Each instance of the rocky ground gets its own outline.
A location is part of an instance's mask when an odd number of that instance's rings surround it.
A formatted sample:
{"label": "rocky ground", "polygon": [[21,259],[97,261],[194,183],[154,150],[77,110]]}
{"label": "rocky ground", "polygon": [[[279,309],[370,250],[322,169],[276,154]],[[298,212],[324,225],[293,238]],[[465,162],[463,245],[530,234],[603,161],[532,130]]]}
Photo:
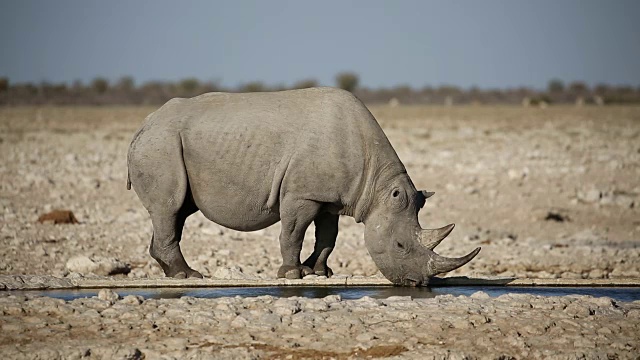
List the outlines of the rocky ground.
{"label": "rocky ground", "polygon": [[[505,107],[372,107],[417,187],[436,192],[419,215],[423,227],[439,227],[454,221],[457,228],[437,250],[445,256],[461,255],[480,245],[483,249],[475,260],[449,275],[497,275],[546,278],[639,278],[640,270],[640,107],[551,107],[544,109]],[[573,355],[634,357],[639,347],[637,304],[612,304],[589,298],[508,298],[492,300],[481,297],[396,301],[403,306],[368,299],[356,301],[290,299],[146,300],[77,300],[65,303],[57,300],[16,298],[2,292],[0,352],[41,358],[101,355],[107,358],[154,354],[201,357],[357,357],[393,355],[421,358],[428,354],[440,357],[509,355],[519,358]],[[152,108],[0,108],[0,274],[48,274],[60,277],[99,276],[160,277],[162,272],[147,252],[151,228],[146,211],[126,185],[126,150],[132,134]],[[198,213],[188,219],[182,247],[188,262],[207,277],[239,276],[273,278],[280,262],[277,239],[279,225],[252,233],[235,232],[215,225]],[[374,275],[377,271],[364,246],[362,225],[343,217],[337,246],[328,263],[337,274]],[[56,209],[71,210],[79,224],[56,224],[52,221],[38,222],[39,217]],[[277,314],[272,303],[295,302],[293,314]],[[311,251],[313,227],[309,229],[303,256]]]}
{"label": "rocky ground", "polygon": [[0,311],[3,335],[0,339],[0,348],[5,357],[30,359],[81,358],[129,359],[136,358],[198,359],[203,358],[232,359],[276,358],[289,359],[312,358],[360,358],[392,356],[415,359],[440,358],[460,359],[465,358],[633,358],[637,355],[640,330],[640,302],[617,304],[611,299],[573,296],[561,297],[541,297],[526,295],[504,295],[494,299],[480,291],[468,297],[439,296],[433,299],[412,299],[408,297],[392,297],[381,300],[366,297],[358,300],[343,300],[336,295],[315,299],[273,297],[201,299],[186,297],[178,299],[144,299],[131,295],[121,298],[111,290],[101,290],[98,297],[68,301],[43,297],[0,296]]}

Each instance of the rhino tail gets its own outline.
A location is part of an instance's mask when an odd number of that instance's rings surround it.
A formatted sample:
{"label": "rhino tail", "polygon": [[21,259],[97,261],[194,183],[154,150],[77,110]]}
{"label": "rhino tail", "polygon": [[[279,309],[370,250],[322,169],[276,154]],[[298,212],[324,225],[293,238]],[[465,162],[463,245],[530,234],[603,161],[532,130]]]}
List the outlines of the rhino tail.
{"label": "rhino tail", "polygon": [[127,155],[127,175],[126,186],[127,190],[131,190],[131,186],[130,169],[129,170],[130,163],[129,165],[131,154],[131,147],[133,146],[133,142],[135,141],[138,134],[137,132],[129,148]]}

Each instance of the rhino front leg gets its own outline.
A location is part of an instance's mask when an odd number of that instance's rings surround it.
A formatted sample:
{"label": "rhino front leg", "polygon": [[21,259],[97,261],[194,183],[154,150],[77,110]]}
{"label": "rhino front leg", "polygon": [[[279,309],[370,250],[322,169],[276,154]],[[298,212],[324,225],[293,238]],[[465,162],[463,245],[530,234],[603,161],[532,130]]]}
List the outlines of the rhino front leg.
{"label": "rhino front leg", "polygon": [[317,275],[331,277],[333,274],[332,270],[327,265],[327,260],[332,251],[333,251],[338,233],[338,223],[339,215],[336,215],[328,213],[322,213],[316,217],[314,221],[316,229],[315,232],[316,240],[313,253],[309,257],[303,264],[313,269],[313,272]]}
{"label": "rhino front leg", "polygon": [[310,224],[317,215],[320,209],[320,204],[309,200],[285,201],[281,204],[281,219],[280,248],[283,261],[283,265],[278,269],[277,278],[299,279],[314,272],[310,267],[301,264],[300,258],[300,254],[306,230]]}

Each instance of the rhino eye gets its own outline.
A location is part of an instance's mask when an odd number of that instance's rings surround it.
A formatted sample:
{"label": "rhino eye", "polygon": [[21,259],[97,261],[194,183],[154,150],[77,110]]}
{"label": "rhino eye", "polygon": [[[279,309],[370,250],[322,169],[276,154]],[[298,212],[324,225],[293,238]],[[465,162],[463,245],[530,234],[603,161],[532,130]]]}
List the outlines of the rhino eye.
{"label": "rhino eye", "polygon": [[401,256],[406,256],[409,252],[409,248],[403,244],[397,241],[395,243],[395,249],[394,249],[396,253],[397,254]]}
{"label": "rhino eye", "polygon": [[392,194],[393,197],[398,197],[399,193],[399,192],[398,190],[394,190]]}

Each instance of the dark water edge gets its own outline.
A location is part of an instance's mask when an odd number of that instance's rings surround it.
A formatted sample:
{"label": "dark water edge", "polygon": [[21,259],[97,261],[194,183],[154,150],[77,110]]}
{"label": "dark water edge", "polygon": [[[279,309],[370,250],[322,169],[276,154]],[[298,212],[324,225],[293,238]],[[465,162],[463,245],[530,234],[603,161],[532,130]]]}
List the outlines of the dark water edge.
{"label": "dark water edge", "polygon": [[[450,294],[456,296],[462,295],[469,296],[478,291],[482,291],[493,297],[508,294],[525,294],[545,296],[588,295],[595,297],[609,297],[617,301],[626,302],[640,300],[640,287],[515,287],[493,286],[462,286],[423,288],[393,287],[350,287],[255,287],[201,288],[167,288],[139,289],[131,288],[111,289],[121,296],[136,295],[151,299],[190,297],[200,298],[241,297],[254,297],[268,295],[276,297],[292,297],[321,298],[331,295],[339,295],[344,299],[358,299],[366,296],[381,299],[393,296],[410,296],[414,298],[432,298],[436,296]],[[82,289],[84,290],[8,291],[9,294],[19,295],[44,296],[69,300],[97,296],[99,289]]]}

